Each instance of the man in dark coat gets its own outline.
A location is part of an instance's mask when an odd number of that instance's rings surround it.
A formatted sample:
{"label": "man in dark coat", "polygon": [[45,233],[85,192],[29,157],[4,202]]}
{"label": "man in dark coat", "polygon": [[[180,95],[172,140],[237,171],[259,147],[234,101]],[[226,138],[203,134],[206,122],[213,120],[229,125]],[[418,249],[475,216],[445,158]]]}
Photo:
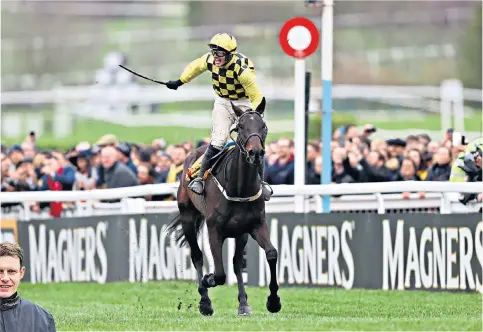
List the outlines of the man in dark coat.
{"label": "man in dark coat", "polygon": [[0,243],[0,332],[56,332],[55,322],[52,316],[49,312],[37,305],[25,299],[19,297],[17,291],[20,281],[23,277],[25,272],[25,268],[22,264],[23,260],[23,251],[17,244],[4,242],[6,243]]}

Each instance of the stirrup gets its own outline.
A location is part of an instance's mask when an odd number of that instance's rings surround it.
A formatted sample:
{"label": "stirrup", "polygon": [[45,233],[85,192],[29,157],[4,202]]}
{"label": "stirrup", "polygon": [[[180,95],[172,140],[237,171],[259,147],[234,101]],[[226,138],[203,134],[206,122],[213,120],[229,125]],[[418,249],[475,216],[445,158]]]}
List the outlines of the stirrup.
{"label": "stirrup", "polygon": [[265,201],[269,201],[271,197],[273,194],[273,190],[270,185],[266,182],[265,181],[261,181],[262,187],[262,194],[264,197]]}
{"label": "stirrup", "polygon": [[[189,183],[188,188],[193,192],[199,195],[200,195],[203,193],[204,189],[204,182],[202,178],[195,178]],[[195,190],[195,186],[198,182],[201,186],[201,190]]]}

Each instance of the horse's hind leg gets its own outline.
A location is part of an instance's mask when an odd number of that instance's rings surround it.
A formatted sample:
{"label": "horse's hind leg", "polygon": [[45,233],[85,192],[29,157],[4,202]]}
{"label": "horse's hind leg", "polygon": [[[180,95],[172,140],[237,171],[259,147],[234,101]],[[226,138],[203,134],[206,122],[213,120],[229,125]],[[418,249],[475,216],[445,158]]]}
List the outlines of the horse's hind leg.
{"label": "horse's hind leg", "polygon": [[185,237],[190,247],[192,261],[197,273],[198,291],[200,295],[199,310],[202,315],[213,315],[213,310],[212,303],[208,295],[208,289],[202,284],[203,272],[203,255],[197,241],[197,236],[195,222],[196,224],[197,219],[201,217],[197,211],[184,211],[180,216],[182,219],[182,226]]}
{"label": "horse's hind leg", "polygon": [[238,298],[239,304],[238,315],[241,316],[247,315],[251,315],[251,309],[247,301],[247,294],[246,292],[242,274],[243,252],[247,242],[248,238],[248,234],[243,235],[235,239],[236,246],[234,256],[233,258],[234,272],[237,278],[238,290]]}
{"label": "horse's hind leg", "polygon": [[209,241],[210,243],[210,247],[214,262],[215,268],[214,273],[210,273],[205,275],[202,280],[202,284],[207,288],[214,287],[225,284],[226,280],[226,276],[223,263],[222,250],[223,240],[219,234],[215,225],[211,227],[208,225],[214,225],[215,222],[207,220]]}
{"label": "horse's hind leg", "polygon": [[265,252],[267,261],[269,265],[270,271],[271,279],[269,284],[270,294],[267,299],[266,307],[269,312],[275,313],[281,311],[281,303],[280,298],[277,293],[279,288],[277,281],[276,264],[277,266],[278,252],[274,247],[270,240],[268,228],[267,224],[264,222],[261,227],[253,231],[251,235],[254,239]]}

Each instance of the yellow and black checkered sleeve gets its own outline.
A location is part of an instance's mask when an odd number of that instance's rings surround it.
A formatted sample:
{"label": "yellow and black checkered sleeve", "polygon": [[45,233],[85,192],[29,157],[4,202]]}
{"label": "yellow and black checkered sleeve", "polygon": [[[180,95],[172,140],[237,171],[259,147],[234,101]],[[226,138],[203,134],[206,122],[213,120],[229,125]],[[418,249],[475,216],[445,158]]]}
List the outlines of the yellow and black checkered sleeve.
{"label": "yellow and black checkered sleeve", "polygon": [[256,109],[261,102],[263,98],[263,94],[259,88],[256,80],[256,76],[253,70],[246,68],[238,77],[238,82],[242,85],[244,89],[246,94],[250,100],[254,109]]}
{"label": "yellow and black checkered sleeve", "polygon": [[183,83],[187,83],[189,82],[207,70],[207,59],[210,53],[207,53],[193,61],[185,67],[184,71],[183,72],[180,77],[180,79]]}

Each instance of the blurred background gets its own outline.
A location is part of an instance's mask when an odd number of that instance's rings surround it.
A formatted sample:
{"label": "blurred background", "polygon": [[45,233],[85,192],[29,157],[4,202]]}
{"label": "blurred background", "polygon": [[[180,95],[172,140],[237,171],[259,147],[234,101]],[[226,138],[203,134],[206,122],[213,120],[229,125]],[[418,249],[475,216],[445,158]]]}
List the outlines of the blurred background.
{"label": "blurred background", "polygon": [[[207,51],[207,43],[215,32],[226,31],[236,36],[240,51],[253,59],[262,88],[271,91],[268,106],[268,119],[272,136],[293,136],[293,98],[288,98],[282,89],[293,87],[293,60],[283,53],[278,43],[278,32],[284,22],[295,15],[311,18],[320,27],[321,8],[302,1],[94,1],[28,1],[15,0],[2,3],[1,89],[4,94],[2,100],[2,143],[11,144],[23,139],[32,129],[36,132],[38,146],[67,148],[83,140],[94,141],[107,132],[126,140],[149,144],[154,138],[162,137],[169,143],[203,138],[209,135],[212,100],[209,74],[202,75],[189,86],[209,89],[200,90],[199,100],[183,92],[184,87],[175,92],[159,87],[158,99],[144,104],[114,105],[80,95],[64,101],[61,96],[22,94],[9,95],[4,92],[39,91],[75,87],[82,91],[91,86],[119,86],[127,89],[154,84],[137,78],[120,69],[116,64],[123,63],[139,72],[159,80],[177,79],[186,64]],[[364,97],[355,89],[337,89],[337,85],[429,86],[438,87],[444,79],[460,79],[464,88],[481,89],[481,3],[470,1],[387,1],[382,2],[340,1],[335,4],[334,35],[334,130],[341,123],[363,124],[371,121],[380,131],[376,135],[393,135],[385,130],[407,131],[413,129],[435,131],[436,136],[442,134],[438,96],[422,93],[388,96],[386,90],[373,89]],[[307,59],[307,70],[311,72],[311,117],[310,138],[317,138],[320,134],[317,113],[320,109],[320,46],[316,54]],[[465,100],[465,132],[481,132],[481,96]],[[193,120],[183,124],[187,114]]]}

